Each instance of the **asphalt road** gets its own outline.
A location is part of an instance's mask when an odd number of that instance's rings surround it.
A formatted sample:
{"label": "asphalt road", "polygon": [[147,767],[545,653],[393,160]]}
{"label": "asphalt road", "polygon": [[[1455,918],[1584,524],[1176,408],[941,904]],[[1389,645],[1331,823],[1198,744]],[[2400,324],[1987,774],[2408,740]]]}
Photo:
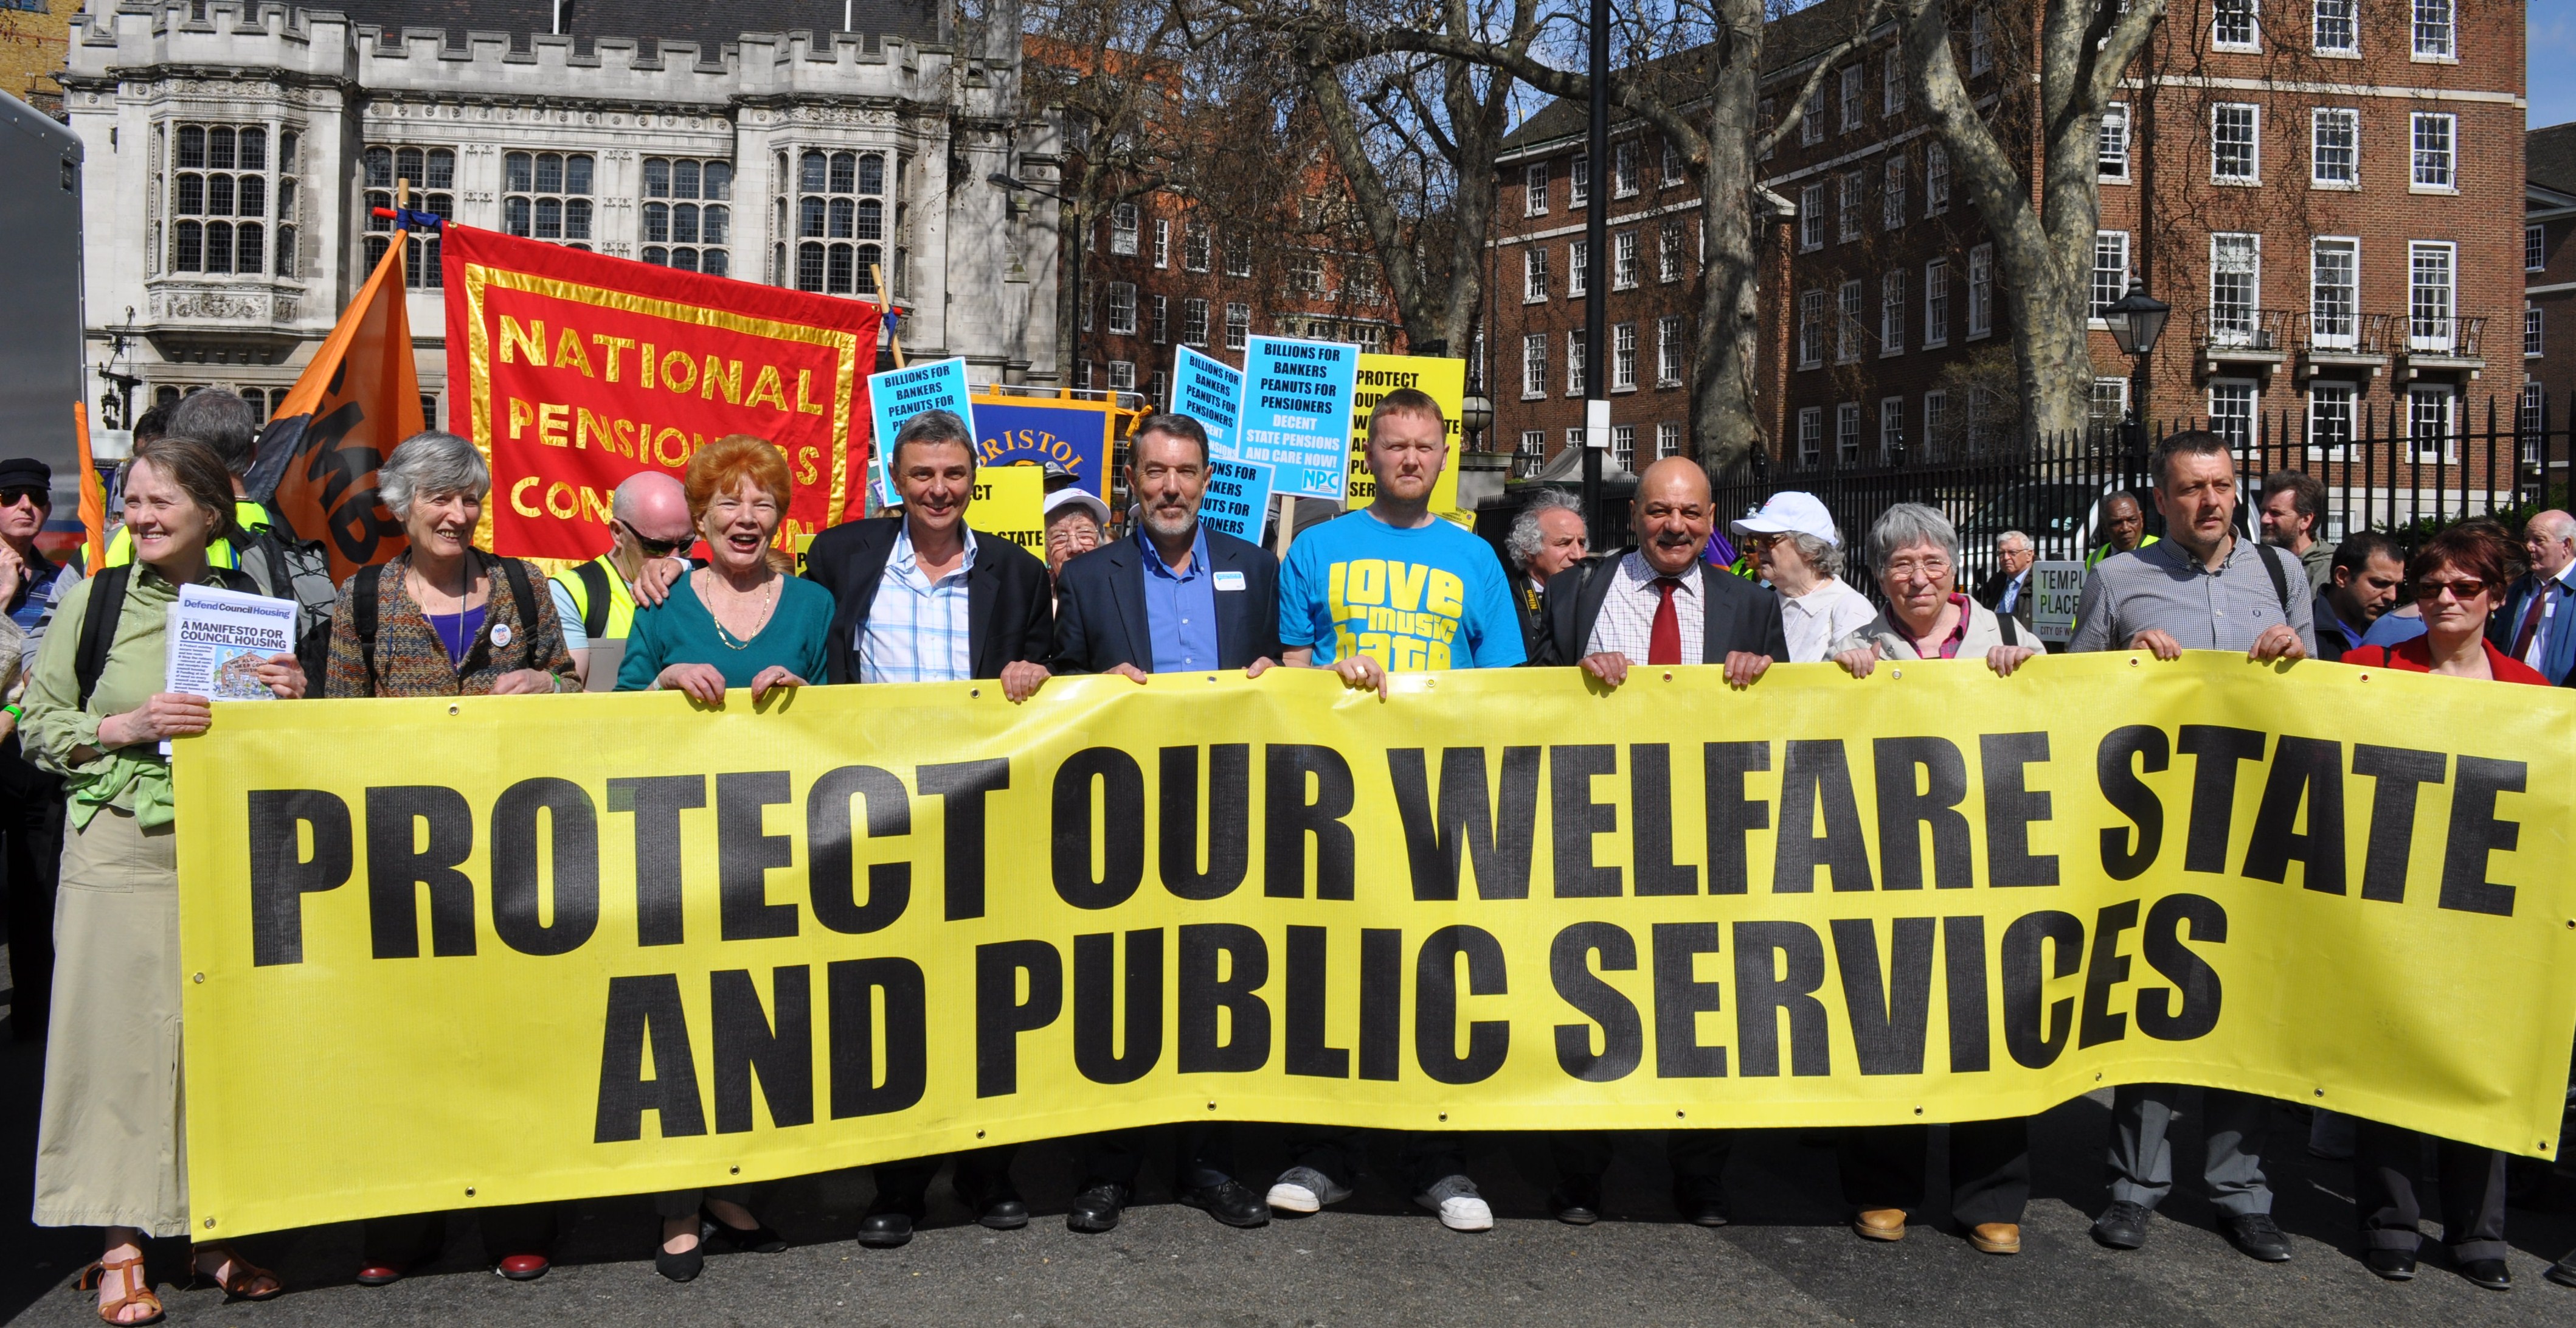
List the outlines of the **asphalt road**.
{"label": "asphalt road", "polygon": [[[2099,1162],[2108,1106],[2088,1097],[2053,1110],[2035,1126],[2036,1189],[2019,1257],[1985,1257],[1940,1225],[1918,1225],[1901,1244],[1864,1243],[1844,1228],[1832,1153],[1787,1131],[1747,1135],[1728,1173],[1736,1224],[1712,1231],[1674,1221],[1656,1141],[1623,1145],[1609,1179],[1609,1219],[1586,1229],[1556,1224],[1543,1207],[1551,1174],[1544,1149],[1520,1138],[1479,1139],[1470,1165],[1501,1219],[1489,1234],[1452,1234],[1375,1178],[1349,1203],[1318,1216],[1238,1232],[1168,1201],[1168,1174],[1149,1167],[1142,1203],[1109,1235],[1072,1235],[1060,1217],[1077,1181],[1068,1149],[1051,1143],[1023,1150],[1016,1176],[1038,1214],[1027,1229],[997,1234],[968,1223],[942,1181],[933,1193],[932,1225],[901,1251],[863,1250],[848,1239],[870,1190],[857,1176],[812,1177],[777,1185],[758,1211],[795,1243],[783,1255],[713,1255],[699,1281],[679,1287],[653,1274],[650,1205],[635,1198],[568,1205],[558,1266],[538,1283],[507,1283],[488,1272],[470,1221],[455,1232],[443,1263],[390,1289],[355,1286],[356,1230],[328,1227],[246,1239],[245,1252],[282,1273],[292,1291],[270,1304],[225,1304],[219,1292],[173,1286],[186,1258],[178,1242],[156,1243],[152,1258],[173,1323],[253,1328],[347,1325],[896,1325],[1206,1324],[1240,1328],[1376,1324],[1715,1325],[2177,1325],[2564,1324],[2576,1317],[2576,1291],[2545,1282],[2542,1268],[2576,1242],[2576,1178],[2555,1178],[2552,1202],[2511,1213],[2515,1290],[2483,1292],[2450,1272],[2435,1249],[2412,1284],[2382,1284],[2358,1263],[2348,1168],[2307,1158],[2305,1118],[2281,1108],[2268,1154],[2280,1221],[2298,1246],[2292,1263],[2266,1266],[2241,1257],[2212,1228],[2207,1204],[2178,1192],[2138,1253],[2101,1250],[2085,1233],[2102,1200]],[[89,1297],[66,1290],[74,1269],[96,1253],[95,1234],[27,1226],[40,1051],[0,1040],[0,1322],[68,1328],[96,1324]],[[1274,1132],[1256,1129],[1243,1147],[1246,1170],[1265,1180],[1279,1163]],[[2177,1143],[2183,1175],[2197,1174],[2198,1130],[2187,1123]]]}

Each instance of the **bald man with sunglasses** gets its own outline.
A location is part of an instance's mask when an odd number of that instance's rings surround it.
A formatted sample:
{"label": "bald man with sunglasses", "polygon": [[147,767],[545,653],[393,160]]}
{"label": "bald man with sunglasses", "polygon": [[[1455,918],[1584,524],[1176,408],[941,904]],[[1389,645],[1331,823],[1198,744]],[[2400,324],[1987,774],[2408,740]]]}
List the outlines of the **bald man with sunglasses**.
{"label": "bald man with sunglasses", "polygon": [[636,607],[659,605],[670,586],[690,566],[682,554],[696,539],[684,487],[678,479],[656,469],[630,475],[613,493],[610,512],[611,548],[598,558],[557,573],[548,585],[576,671],[586,691],[614,691],[624,646]]}

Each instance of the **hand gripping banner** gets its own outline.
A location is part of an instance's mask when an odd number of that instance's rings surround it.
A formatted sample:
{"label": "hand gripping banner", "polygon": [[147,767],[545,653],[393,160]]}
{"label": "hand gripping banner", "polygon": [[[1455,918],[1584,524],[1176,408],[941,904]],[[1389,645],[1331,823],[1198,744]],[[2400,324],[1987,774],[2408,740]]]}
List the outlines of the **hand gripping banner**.
{"label": "hand gripping banner", "polygon": [[1409,1129],[1789,1127],[1973,1120],[2031,1113],[2129,1081],[2230,1086],[2531,1155],[2554,1156],[2576,1018],[2576,916],[2569,888],[2571,695],[2310,663],[2274,669],[2198,654],[2046,657],[2001,680],[1975,662],[1886,664],[1864,682],[1826,666],[1784,666],[1741,693],[1708,668],[1642,669],[1605,694],[1568,669],[1398,676],[1388,701],[1317,672],[1056,679],[1021,707],[991,684],[831,687],[700,711],[677,693],[219,706],[211,734],[176,744],[193,1233],[203,1238],[385,1214],[746,1182],[967,1147],[1180,1120],[1263,1120]]}
{"label": "hand gripping banner", "polygon": [[476,543],[506,556],[590,558],[606,546],[609,498],[619,481],[647,466],[681,474],[695,448],[736,432],[769,440],[786,454],[796,490],[779,534],[780,549],[839,521],[858,498],[854,484],[866,434],[865,375],[875,368],[878,314],[870,305],[643,264],[451,224],[443,228],[450,382],[463,390],[458,417],[493,467],[493,487]]}

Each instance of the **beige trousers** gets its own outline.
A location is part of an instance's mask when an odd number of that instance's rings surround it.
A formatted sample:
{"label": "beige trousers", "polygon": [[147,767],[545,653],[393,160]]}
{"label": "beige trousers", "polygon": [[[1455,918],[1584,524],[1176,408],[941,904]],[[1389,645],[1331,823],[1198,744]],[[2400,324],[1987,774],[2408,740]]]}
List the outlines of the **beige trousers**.
{"label": "beige trousers", "polygon": [[130,813],[101,808],[84,829],[67,829],[55,921],[56,966],[40,1119],[33,1221],[43,1226],[123,1226],[163,1237],[185,1234],[188,1211],[181,1074],[181,983],[175,837],[170,827],[141,831]]}

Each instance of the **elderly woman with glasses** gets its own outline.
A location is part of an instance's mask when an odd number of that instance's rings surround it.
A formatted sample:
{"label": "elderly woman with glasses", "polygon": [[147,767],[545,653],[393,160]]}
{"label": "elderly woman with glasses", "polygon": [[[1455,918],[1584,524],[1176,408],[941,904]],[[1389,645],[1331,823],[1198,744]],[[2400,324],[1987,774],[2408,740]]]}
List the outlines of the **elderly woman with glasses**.
{"label": "elderly woman with glasses", "polygon": [[[1931,507],[1908,503],[1891,506],[1871,528],[1864,545],[1889,606],[1866,626],[1835,643],[1835,660],[1856,678],[1869,676],[1878,660],[1983,658],[1997,674],[2007,675],[2040,650],[2019,640],[2018,625],[1955,590],[1959,543],[1953,523]],[[2019,1224],[2030,1193],[2030,1165],[2025,1118],[1953,1123],[1948,1127],[1951,1213],[1977,1251],[1998,1255],[2017,1254],[2021,1247]],[[1898,1125],[1843,1130],[1839,1138],[1839,1161],[1845,1200],[1854,1207],[1853,1230],[1866,1239],[1894,1242],[1906,1234],[1909,1209],[1921,1207],[1926,1193],[1928,1126]],[[1950,880],[1935,866],[1937,886],[1971,884]],[[1918,880],[1924,869],[1919,859],[1906,865]]]}
{"label": "elderly woman with glasses", "polygon": [[[2513,548],[2491,523],[2471,522],[2439,533],[2410,559],[2405,570],[2425,627],[2424,635],[2390,646],[2363,645],[2343,654],[2344,665],[2540,686],[2549,685],[2544,674],[2499,649],[2484,635],[2490,616],[2500,607],[2512,570]],[[2416,1273],[2422,1206],[2417,1190],[2428,1135],[2366,1119],[2357,1126],[2354,1159],[2355,1202],[2365,1243],[2365,1264],[2388,1281],[2410,1280]],[[2495,1291],[2511,1288],[2504,1234],[2508,1167],[2503,1151],[2434,1138],[2442,1228],[2456,1269],[2475,1285]]]}
{"label": "elderly woman with glasses", "polygon": [[1958,535],[1948,517],[1922,504],[1902,503],[1888,508],[1871,528],[1865,544],[1866,556],[1875,568],[1888,606],[1865,626],[1833,643],[1833,658],[1857,679],[1869,676],[1878,660],[1941,659],[1982,656],[1997,674],[2008,676],[2024,661],[2042,651],[2022,637],[2019,624],[1954,589],[1959,559]]}

